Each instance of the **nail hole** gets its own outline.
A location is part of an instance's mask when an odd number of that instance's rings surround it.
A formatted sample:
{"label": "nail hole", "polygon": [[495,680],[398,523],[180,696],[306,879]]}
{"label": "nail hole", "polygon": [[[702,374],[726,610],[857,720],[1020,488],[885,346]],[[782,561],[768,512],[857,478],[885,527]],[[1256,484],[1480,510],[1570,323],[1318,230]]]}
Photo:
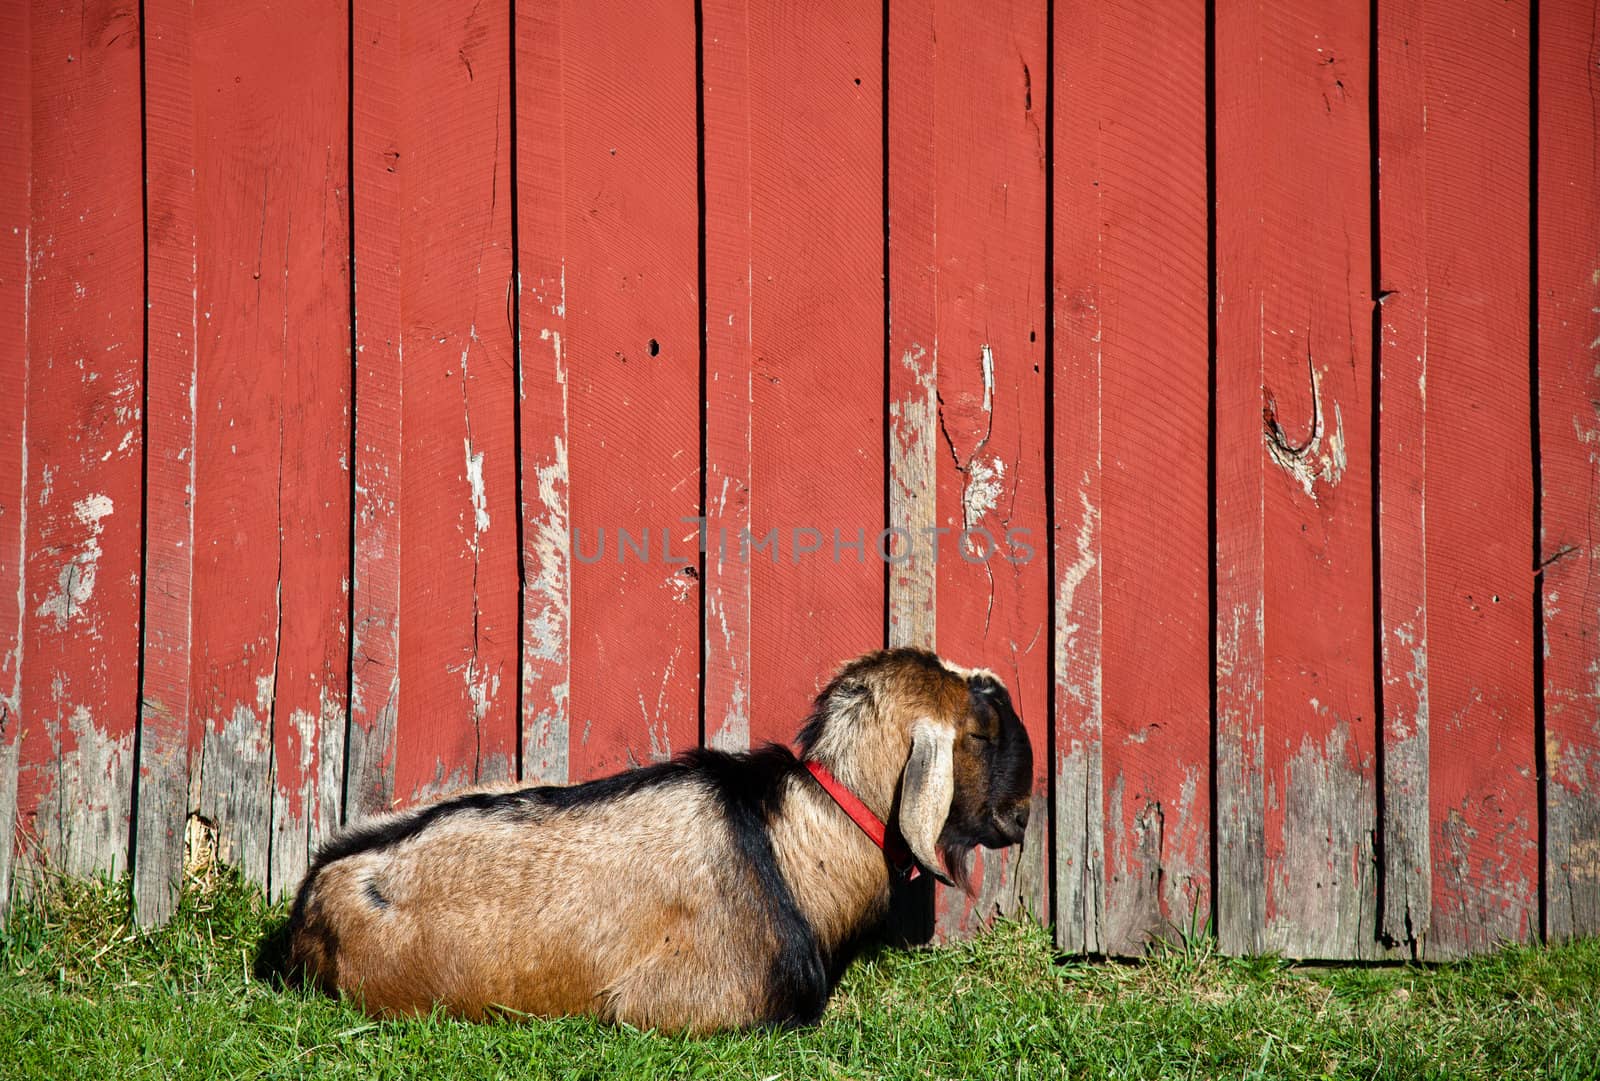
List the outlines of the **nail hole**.
{"label": "nail hole", "polygon": [[1030,329],[1029,335],[1029,339],[1030,343],[1036,342],[1036,332]]}
{"label": "nail hole", "polygon": [[657,340],[651,339],[648,344],[648,349],[650,356],[654,357],[659,354],[660,348]]}
{"label": "nail hole", "polygon": [[859,86],[861,85],[861,79],[857,76],[854,80],[854,85]]}

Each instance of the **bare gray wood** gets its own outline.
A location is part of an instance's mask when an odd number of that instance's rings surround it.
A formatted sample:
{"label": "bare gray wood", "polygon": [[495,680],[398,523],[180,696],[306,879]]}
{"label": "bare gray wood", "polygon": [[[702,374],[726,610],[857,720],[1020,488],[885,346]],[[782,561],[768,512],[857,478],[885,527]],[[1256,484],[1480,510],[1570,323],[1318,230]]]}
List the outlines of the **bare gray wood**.
{"label": "bare gray wood", "polygon": [[19,743],[17,717],[13,700],[9,697],[0,703],[0,842],[0,900],[0,927],[6,923],[14,893],[16,871],[14,839],[17,825],[17,792]]}

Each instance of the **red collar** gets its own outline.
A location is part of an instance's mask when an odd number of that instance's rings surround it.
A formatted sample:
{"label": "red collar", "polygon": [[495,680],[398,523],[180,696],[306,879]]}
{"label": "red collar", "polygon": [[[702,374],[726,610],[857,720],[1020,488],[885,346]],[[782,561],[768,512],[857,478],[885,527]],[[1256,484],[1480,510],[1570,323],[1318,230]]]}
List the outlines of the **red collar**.
{"label": "red collar", "polygon": [[834,801],[887,857],[892,868],[908,881],[917,879],[921,872],[899,832],[891,833],[883,822],[848,788],[825,767],[815,760],[805,760],[804,765],[821,786]]}

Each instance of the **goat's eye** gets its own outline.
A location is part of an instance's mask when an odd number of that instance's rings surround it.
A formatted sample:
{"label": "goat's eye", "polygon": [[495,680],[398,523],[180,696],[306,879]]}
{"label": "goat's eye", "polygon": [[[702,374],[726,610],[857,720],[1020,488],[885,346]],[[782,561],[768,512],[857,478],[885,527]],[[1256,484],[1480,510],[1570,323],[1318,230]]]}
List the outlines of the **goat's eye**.
{"label": "goat's eye", "polygon": [[992,741],[993,737],[987,733],[981,732],[973,732],[969,734],[969,738],[978,743],[987,743]]}

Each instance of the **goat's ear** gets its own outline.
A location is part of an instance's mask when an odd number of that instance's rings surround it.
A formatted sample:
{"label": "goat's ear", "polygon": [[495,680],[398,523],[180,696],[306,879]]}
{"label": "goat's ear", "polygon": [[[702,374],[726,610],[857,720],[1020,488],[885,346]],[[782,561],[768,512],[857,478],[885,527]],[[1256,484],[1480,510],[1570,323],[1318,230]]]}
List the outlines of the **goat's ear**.
{"label": "goat's ear", "polygon": [[925,718],[917,721],[913,727],[912,745],[903,775],[898,822],[899,828],[917,862],[934,877],[949,885],[954,884],[939,862],[937,841],[948,816],[954,793],[953,758],[954,728]]}

